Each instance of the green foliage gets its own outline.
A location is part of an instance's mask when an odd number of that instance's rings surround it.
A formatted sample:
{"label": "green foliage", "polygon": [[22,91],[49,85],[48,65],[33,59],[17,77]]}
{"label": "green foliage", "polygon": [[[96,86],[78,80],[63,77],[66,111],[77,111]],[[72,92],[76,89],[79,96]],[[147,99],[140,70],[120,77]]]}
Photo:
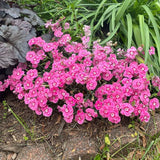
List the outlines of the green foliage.
{"label": "green foliage", "polygon": [[109,135],[107,134],[106,133],[104,140],[105,142],[103,150],[102,149],[101,153],[98,153],[94,158],[94,160],[100,160],[107,159],[107,153],[109,153],[109,149],[110,143]]}
{"label": "green foliage", "polygon": [[[34,134],[30,131],[29,127],[24,123],[26,122],[23,122],[23,121],[11,108],[6,101],[3,101],[3,106],[9,110],[13,115],[16,119],[21,125],[25,130],[27,134],[28,133],[29,134],[32,140],[33,140],[33,138]],[[28,140],[28,137],[24,136],[24,140]]]}
{"label": "green foliage", "polygon": [[93,13],[88,14],[88,10],[87,8],[80,5],[81,0],[31,0],[19,0],[14,2],[16,3],[22,7],[24,7],[32,10],[37,13],[38,16],[45,22],[46,22],[51,19],[52,19],[53,22],[56,22],[57,20],[65,17],[64,21],[63,19],[63,25],[65,22],[69,22],[70,24],[70,30],[68,31],[69,33],[74,39],[75,40],[80,39],[75,36],[79,33],[82,33],[83,24],[82,23],[80,20],[86,20],[91,16],[95,14]]}
{"label": "green foliage", "polygon": [[[86,8],[89,9],[89,12],[94,11],[95,14],[87,18],[88,22],[92,26],[92,37],[94,38],[95,34],[101,37],[102,41],[101,44],[104,44],[112,39],[118,34],[118,39],[121,43],[123,48],[128,48],[133,45],[137,47],[144,46],[145,56],[144,54],[145,63],[147,63],[149,67],[150,72],[156,75],[160,76],[160,35],[159,31],[160,27],[160,2],[157,0],[130,0],[116,1],[114,0],[110,1],[104,0],[99,2],[97,5],[97,1],[93,3],[92,2],[88,3]],[[156,49],[156,55],[150,56],[148,51],[150,46],[154,46]],[[104,27],[105,29],[100,36],[98,30],[103,30]],[[106,32],[110,32],[109,36],[106,38]],[[82,6],[86,6],[86,3],[82,4],[83,0],[80,5]]]}
{"label": "green foliage", "polygon": [[29,138],[26,136],[23,137],[26,142]]}
{"label": "green foliage", "polygon": [[[90,25],[92,34],[91,41],[95,40],[98,36],[102,40],[100,44],[104,44],[109,41],[116,37],[116,39],[122,48],[128,48],[133,45],[134,47],[144,46],[145,56],[143,57],[148,65],[150,72],[156,75],[160,76],[160,35],[159,31],[160,27],[160,0],[31,0],[19,0],[15,3],[17,3],[24,7],[34,8],[32,9],[45,21],[51,19],[54,21],[62,17],[66,17],[65,18],[64,24],[66,21],[71,23],[71,35],[76,35],[82,29],[83,25]],[[154,46],[156,49],[156,55],[150,56],[148,51],[150,46]],[[106,35],[110,32],[109,36]]]}

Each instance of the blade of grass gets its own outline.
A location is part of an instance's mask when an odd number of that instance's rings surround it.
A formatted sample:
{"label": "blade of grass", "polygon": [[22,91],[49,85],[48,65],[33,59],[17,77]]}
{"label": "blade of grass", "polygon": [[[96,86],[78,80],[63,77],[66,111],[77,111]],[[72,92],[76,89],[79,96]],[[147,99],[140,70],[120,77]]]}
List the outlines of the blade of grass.
{"label": "blade of grass", "polygon": [[115,18],[116,14],[116,9],[114,8],[112,12],[111,24],[110,22],[111,26],[110,27],[110,32],[112,32],[114,30],[115,26],[115,20],[116,16]]}
{"label": "blade of grass", "polygon": [[132,47],[131,46],[132,40],[132,32],[133,34],[132,27],[133,29],[132,24],[132,19],[130,14],[128,14],[126,15],[127,19],[128,33],[128,48]]}
{"label": "blade of grass", "polygon": [[85,19],[86,21],[88,17],[89,18],[95,15],[95,13],[91,13],[86,15],[81,19],[79,21],[81,24]]}
{"label": "blade of grass", "polygon": [[152,141],[149,146],[146,150],[141,160],[144,160],[145,157],[148,152],[154,143],[154,141]]}
{"label": "blade of grass", "polygon": [[160,45],[159,41],[154,32],[150,29],[150,32],[154,41],[156,45],[158,56],[158,60],[160,65]]}
{"label": "blade of grass", "polygon": [[137,45],[138,48],[141,44],[142,45],[141,35],[139,34],[141,34],[140,31],[139,26],[137,25],[133,25],[133,30],[135,41]]}
{"label": "blade of grass", "polygon": [[106,15],[108,18],[108,14],[112,11],[113,12],[115,8],[119,6],[119,4],[114,4],[116,5],[109,6],[102,15],[97,24],[95,25],[94,30],[96,30],[100,25],[101,24],[103,28],[104,18],[106,18]]}
{"label": "blade of grass", "polygon": [[[100,10],[104,5],[104,3],[108,0],[103,0],[99,5],[97,9],[94,17],[91,23],[94,24],[94,20],[95,20]],[[94,30],[94,29],[93,28],[93,30]]]}
{"label": "blade of grass", "polygon": [[[79,6],[88,6],[86,7],[95,6],[99,6],[99,4],[93,4],[89,3],[87,4],[79,4]],[[113,2],[111,3],[108,2],[103,5],[104,6],[109,6],[113,4]],[[118,3],[117,1],[116,3]]]}
{"label": "blade of grass", "polygon": [[94,19],[96,19],[97,16],[100,10],[104,5],[104,3],[108,0],[103,0],[99,5],[96,11]]}
{"label": "blade of grass", "polygon": [[158,28],[158,26],[152,13],[149,8],[145,5],[142,5],[142,6],[148,15],[151,21],[154,28],[154,30],[155,32],[159,42],[160,42],[160,34]]}
{"label": "blade of grass", "polygon": [[150,43],[149,34],[149,29],[147,24],[145,23],[144,22],[145,32],[145,62],[146,64],[149,54],[149,47]]}
{"label": "blade of grass", "polygon": [[133,143],[135,141],[132,141],[128,143],[119,149],[114,153],[110,156],[112,158],[122,150],[125,148],[129,145]]}
{"label": "blade of grass", "polygon": [[80,0],[76,0],[75,3],[76,6],[82,1]]}
{"label": "blade of grass", "polygon": [[100,4],[79,4],[79,6],[88,6],[86,7],[91,6],[98,6]]}
{"label": "blade of grass", "polygon": [[[42,12],[38,12],[38,14],[44,14],[52,12],[57,12],[57,8],[55,9],[53,9]],[[63,9],[63,11],[65,10],[69,10],[67,9]]]}
{"label": "blade of grass", "polygon": [[30,130],[26,127],[20,119],[14,112],[11,108],[7,103],[6,101],[3,101],[4,106],[7,106],[9,110],[17,120],[22,126],[29,135],[31,135],[31,134]]}
{"label": "blade of grass", "polygon": [[124,14],[126,10],[132,1],[133,0],[125,0],[122,4],[118,11],[116,15],[116,22],[119,22],[120,20]]}
{"label": "blade of grass", "polygon": [[138,15],[139,19],[140,31],[141,38],[143,46],[144,44],[145,46],[145,37],[144,30],[145,32],[144,21],[144,15]]}

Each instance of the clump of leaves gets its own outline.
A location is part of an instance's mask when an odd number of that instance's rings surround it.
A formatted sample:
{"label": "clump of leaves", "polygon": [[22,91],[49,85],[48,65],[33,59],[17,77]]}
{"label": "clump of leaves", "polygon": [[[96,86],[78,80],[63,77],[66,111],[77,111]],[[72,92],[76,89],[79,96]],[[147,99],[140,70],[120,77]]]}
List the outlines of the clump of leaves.
{"label": "clump of leaves", "polygon": [[32,11],[27,9],[11,8],[10,7],[7,3],[1,0],[0,1],[0,68],[7,68],[11,65],[15,65],[18,61],[21,62],[25,62],[25,58],[26,54],[30,49],[27,42],[32,38],[36,36],[36,31],[33,26],[39,25],[43,25],[43,21],[33,12]]}

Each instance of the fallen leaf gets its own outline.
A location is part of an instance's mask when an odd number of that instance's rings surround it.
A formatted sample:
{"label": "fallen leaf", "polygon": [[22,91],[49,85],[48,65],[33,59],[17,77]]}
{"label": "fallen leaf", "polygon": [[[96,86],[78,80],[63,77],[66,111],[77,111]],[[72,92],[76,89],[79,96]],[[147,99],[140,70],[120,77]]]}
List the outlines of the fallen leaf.
{"label": "fallen leaf", "polygon": [[143,134],[142,139],[142,143],[144,148],[145,148],[147,144],[146,143],[146,138]]}
{"label": "fallen leaf", "polygon": [[141,159],[145,152],[146,151],[136,151],[135,158],[135,160],[137,160]]}
{"label": "fallen leaf", "polygon": [[144,127],[142,126],[140,126],[140,128],[142,131],[146,131]]}
{"label": "fallen leaf", "polygon": [[106,144],[102,144],[99,149],[102,151],[104,149],[105,145]]}
{"label": "fallen leaf", "polygon": [[132,160],[134,153],[135,155],[135,150],[131,152],[130,152],[127,157],[128,160]]}

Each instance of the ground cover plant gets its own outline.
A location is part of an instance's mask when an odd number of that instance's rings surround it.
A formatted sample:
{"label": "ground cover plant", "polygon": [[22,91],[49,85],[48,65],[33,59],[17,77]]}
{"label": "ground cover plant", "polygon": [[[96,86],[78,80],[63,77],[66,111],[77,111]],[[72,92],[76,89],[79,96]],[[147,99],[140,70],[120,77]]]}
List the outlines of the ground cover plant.
{"label": "ground cover plant", "polygon": [[[54,21],[61,17],[65,17],[64,24],[66,21],[70,22],[70,28],[71,26],[70,34],[72,38],[76,38],[77,33],[82,32],[83,25],[86,24],[91,26],[91,37],[89,45],[92,45],[92,41],[98,38],[102,39],[101,44],[105,45],[104,44],[109,41],[115,39],[118,43],[118,47],[124,48],[126,49],[132,46],[138,47],[142,47],[145,53],[138,56],[142,57],[141,62],[147,64],[150,74],[152,73],[155,76],[160,76],[159,69],[160,71],[160,49],[158,44],[160,43],[159,23],[160,3],[158,0],[150,1],[152,0],[133,0],[104,0],[102,1],[98,0],[94,1],[90,0],[72,0],[68,1],[62,0],[63,1],[47,0],[41,0],[43,1],[33,0],[32,2],[28,0],[21,0],[16,2],[21,6],[26,7],[30,7],[46,22],[50,17]],[[155,48],[156,54],[151,56],[149,51],[151,45]],[[40,5],[35,5],[39,2]],[[76,30],[73,29],[76,28]]]}
{"label": "ground cover plant", "polygon": [[149,88],[150,81],[146,79],[146,75],[148,71],[148,67],[143,63],[138,63],[135,58],[142,50],[138,50],[134,47],[129,48],[126,52],[118,48],[116,55],[110,46],[100,46],[96,40],[93,44],[93,48],[89,48],[88,44],[90,39],[90,26],[84,26],[84,35],[80,36],[78,41],[72,41],[71,36],[67,32],[69,29],[69,23],[65,23],[65,25],[61,26],[63,19],[61,19],[54,23],[50,20],[45,25],[49,30],[55,34],[50,43],[45,42],[41,37],[35,37],[28,41],[31,51],[27,52],[26,59],[28,62],[25,64],[20,64],[13,70],[13,74],[3,83],[0,84],[0,90],[3,91],[8,87],[17,95],[19,99],[24,99],[25,104],[39,115],[42,114],[47,117],[51,116],[54,109],[58,109],[63,115],[64,119],[67,123],[71,123],[74,120],[80,124],[83,124],[85,120],[90,121],[94,118],[99,117],[108,118],[109,121],[113,123],[119,123],[121,120],[121,115],[129,117],[138,116],[141,121],[148,122],[150,117],[149,112],[159,107],[159,100],[156,98],[152,98]]}

